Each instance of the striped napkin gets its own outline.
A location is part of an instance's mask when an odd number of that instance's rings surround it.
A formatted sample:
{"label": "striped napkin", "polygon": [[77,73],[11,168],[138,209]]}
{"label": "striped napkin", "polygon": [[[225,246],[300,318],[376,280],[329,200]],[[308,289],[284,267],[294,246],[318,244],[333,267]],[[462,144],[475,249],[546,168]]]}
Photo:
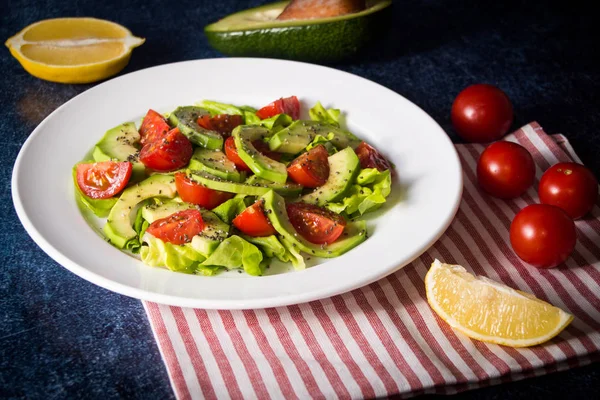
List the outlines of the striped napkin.
{"label": "striped napkin", "polygon": [[[509,242],[509,226],[514,215],[528,204],[537,202],[536,185],[545,169],[560,161],[580,161],[563,135],[548,136],[535,121],[510,135],[505,140],[518,142],[530,151],[537,165],[537,182],[521,198],[507,201],[495,199],[481,193],[476,184],[476,161],[485,146],[477,144],[456,145],[464,170],[464,194],[457,216],[443,237],[419,258],[399,271],[375,283],[348,293],[319,301],[286,307],[244,311],[212,311],[174,307],[145,302],[145,307],[177,397],[181,399],[202,398],[369,398],[398,394],[408,397],[425,393],[454,393],[478,387],[516,380],[591,363],[600,359],[600,210],[596,205],[590,218],[576,222],[579,243],[564,267],[548,270],[538,270],[525,264],[514,255]],[[471,271],[533,294],[575,315],[572,324],[556,338],[543,345],[525,349],[516,349],[474,341],[454,331],[433,313],[426,301],[423,279],[434,257],[449,263],[461,264]]]}

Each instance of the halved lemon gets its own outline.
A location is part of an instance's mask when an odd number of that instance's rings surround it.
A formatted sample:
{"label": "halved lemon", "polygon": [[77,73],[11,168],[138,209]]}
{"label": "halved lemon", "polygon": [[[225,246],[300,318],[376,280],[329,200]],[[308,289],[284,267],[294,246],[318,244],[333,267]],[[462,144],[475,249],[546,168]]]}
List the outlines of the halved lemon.
{"label": "halved lemon", "polygon": [[92,18],[59,18],[40,21],[30,25],[5,42],[11,53],[30,74],[45,80],[64,83],[86,83],[93,82],[113,76],[123,69],[129,61],[132,49],[144,43],[145,39],[136,37],[127,29],[120,25],[109,21]]}
{"label": "halved lemon", "polygon": [[432,309],[453,328],[474,339],[514,347],[525,347],[540,344],[556,336],[573,320],[573,316],[560,309],[529,294],[509,287],[484,277],[476,277],[465,270],[462,266],[445,264],[436,259],[425,277],[427,300]]}

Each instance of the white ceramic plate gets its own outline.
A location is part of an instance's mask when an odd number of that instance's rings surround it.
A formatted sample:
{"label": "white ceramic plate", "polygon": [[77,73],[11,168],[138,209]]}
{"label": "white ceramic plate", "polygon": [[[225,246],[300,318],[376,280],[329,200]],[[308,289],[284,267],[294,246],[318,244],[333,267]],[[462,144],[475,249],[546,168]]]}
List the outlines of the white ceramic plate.
{"label": "white ceramic plate", "polygon": [[[23,146],[14,166],[12,185],[13,201],[20,220],[34,241],[53,259],[82,278],[113,291],[137,298],[173,305],[214,309],[261,308],[293,304],[324,298],[363,286],[396,271],[420,255],[439,238],[454,217],[461,197],[462,177],[460,163],[452,143],[437,123],[414,104],[394,92],[368,80],[333,69],[304,63],[277,60],[232,58],[191,61],[160,66],[125,75],[99,85],[79,95],[56,110],[37,127]],[[342,256],[328,260],[318,260],[319,264],[298,272],[284,272],[274,269],[269,276],[253,277],[232,272],[213,277],[187,275],[147,266],[135,258],[111,246],[88,224],[75,202],[71,171],[74,164],[82,159],[107,129],[126,121],[139,121],[150,107],[162,112],[203,99],[209,99],[258,107],[280,97],[297,94],[305,110],[319,100],[326,106],[338,108],[345,112],[347,127],[354,133],[377,147],[396,165],[398,177],[387,205],[368,219],[369,240]]]}

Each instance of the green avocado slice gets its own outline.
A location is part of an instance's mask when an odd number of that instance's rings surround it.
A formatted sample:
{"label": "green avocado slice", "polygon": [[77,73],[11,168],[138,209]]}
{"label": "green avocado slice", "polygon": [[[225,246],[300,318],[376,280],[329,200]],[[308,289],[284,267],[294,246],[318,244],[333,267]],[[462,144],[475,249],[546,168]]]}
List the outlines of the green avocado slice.
{"label": "green avocado slice", "polygon": [[259,196],[271,190],[274,190],[286,196],[297,196],[302,191],[302,186],[294,183],[287,183],[281,184],[275,183],[259,178],[251,177],[245,182],[236,182],[228,181],[214,175],[199,171],[189,171],[188,176],[195,181],[211,189],[226,192],[254,196]]}
{"label": "green avocado slice", "polygon": [[231,56],[251,56],[294,59],[308,61],[333,62],[350,57],[379,35],[388,24],[387,18],[392,14],[386,11],[392,0],[366,0],[366,9],[360,12],[334,17],[304,20],[276,20],[286,6],[288,1],[273,3],[235,13],[205,27],[205,34],[209,42],[216,50]]}
{"label": "green avocado slice", "polygon": [[295,230],[288,217],[284,198],[273,191],[270,191],[263,195],[265,212],[276,231],[303,252],[314,255],[318,257],[331,258],[339,256],[360,244],[366,239],[366,221],[361,221],[349,222],[345,228],[344,232],[340,238],[333,243],[324,246],[311,243],[306,240]]}
{"label": "green avocado slice", "polygon": [[146,177],[145,166],[138,160],[139,151],[136,146],[140,141],[140,135],[133,122],[126,122],[115,127],[107,131],[100,141],[95,145],[92,155],[95,162],[110,161],[131,161],[133,168],[130,182],[137,182],[142,180]]}
{"label": "green avocado slice", "polygon": [[133,222],[137,205],[146,199],[154,197],[173,198],[177,194],[174,176],[170,175],[166,175],[156,174],[124,190],[116,203],[111,210],[103,229],[106,236],[115,247],[124,248],[129,240],[136,238],[137,234],[133,227]]}
{"label": "green avocado slice", "polygon": [[221,149],[223,146],[223,137],[217,132],[205,129],[198,125],[197,121],[200,116],[207,115],[211,115],[208,111],[200,107],[192,106],[182,106],[184,107],[179,107],[169,115],[169,122],[173,125],[179,128],[180,132],[188,138],[193,144],[210,149]]}
{"label": "green avocado slice", "polygon": [[272,159],[259,152],[254,146],[253,141],[262,140],[270,134],[269,130],[265,128],[257,126],[239,126],[234,129],[232,133],[239,156],[257,176],[273,182],[284,184],[287,179],[287,170],[285,164]]}
{"label": "green avocado slice", "polygon": [[334,202],[340,200],[348,192],[360,170],[360,162],[358,157],[352,148],[348,147],[328,157],[328,162],[330,171],[329,176],[325,184],[300,198],[301,201],[311,204],[324,205],[329,202]]}
{"label": "green avocado slice", "polygon": [[203,171],[229,181],[240,182],[244,179],[244,174],[237,170],[234,163],[227,158],[224,152],[220,150],[200,148],[196,148],[189,163],[188,168],[191,170]]}
{"label": "green avocado slice", "polygon": [[353,148],[357,147],[360,142],[354,135],[336,126],[327,124],[317,121],[300,120],[294,122],[290,125],[274,134],[269,140],[269,146],[270,150],[291,154],[297,154],[304,150],[313,140],[318,135],[326,137],[331,133],[333,137],[330,142],[338,149],[342,149],[349,146]]}

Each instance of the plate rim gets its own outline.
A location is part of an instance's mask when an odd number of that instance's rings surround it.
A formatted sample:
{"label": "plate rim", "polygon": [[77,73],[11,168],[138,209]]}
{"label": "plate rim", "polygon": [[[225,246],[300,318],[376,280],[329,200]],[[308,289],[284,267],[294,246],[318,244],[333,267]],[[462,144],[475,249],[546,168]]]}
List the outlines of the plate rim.
{"label": "plate rim", "polygon": [[358,75],[327,66],[296,61],[265,58],[230,57],[232,58],[215,58],[188,60],[158,65],[130,72],[102,82],[80,93],[57,108],[42,120],[29,135],[21,147],[13,165],[11,180],[11,191],[14,208],[21,223],[30,237],[47,255],[61,266],[78,276],[102,288],[133,298],[168,305],[195,308],[233,310],[256,309],[285,306],[323,299],[351,291],[366,286],[395,272],[409,264],[428,250],[447,230],[459,209],[463,191],[463,179],[462,166],[456,148],[447,134],[440,136],[449,144],[458,168],[458,190],[451,209],[431,240],[420,248],[414,250],[400,263],[391,268],[384,269],[379,273],[370,275],[367,279],[361,279],[345,285],[337,286],[332,290],[321,290],[317,292],[305,292],[276,297],[265,297],[247,300],[235,299],[212,299],[192,298],[160,293],[114,281],[94,272],[71,260],[54,247],[36,228],[25,210],[19,191],[18,180],[24,155],[46,124],[57,114],[84,95],[88,95],[108,82],[128,79],[129,76],[145,71],[170,67],[176,65],[207,61],[246,60],[300,64],[304,66],[323,68],[339,74],[347,75],[355,79],[360,79],[402,98],[404,100],[445,133],[444,129],[426,112],[417,105],[402,95],[378,83]]}

